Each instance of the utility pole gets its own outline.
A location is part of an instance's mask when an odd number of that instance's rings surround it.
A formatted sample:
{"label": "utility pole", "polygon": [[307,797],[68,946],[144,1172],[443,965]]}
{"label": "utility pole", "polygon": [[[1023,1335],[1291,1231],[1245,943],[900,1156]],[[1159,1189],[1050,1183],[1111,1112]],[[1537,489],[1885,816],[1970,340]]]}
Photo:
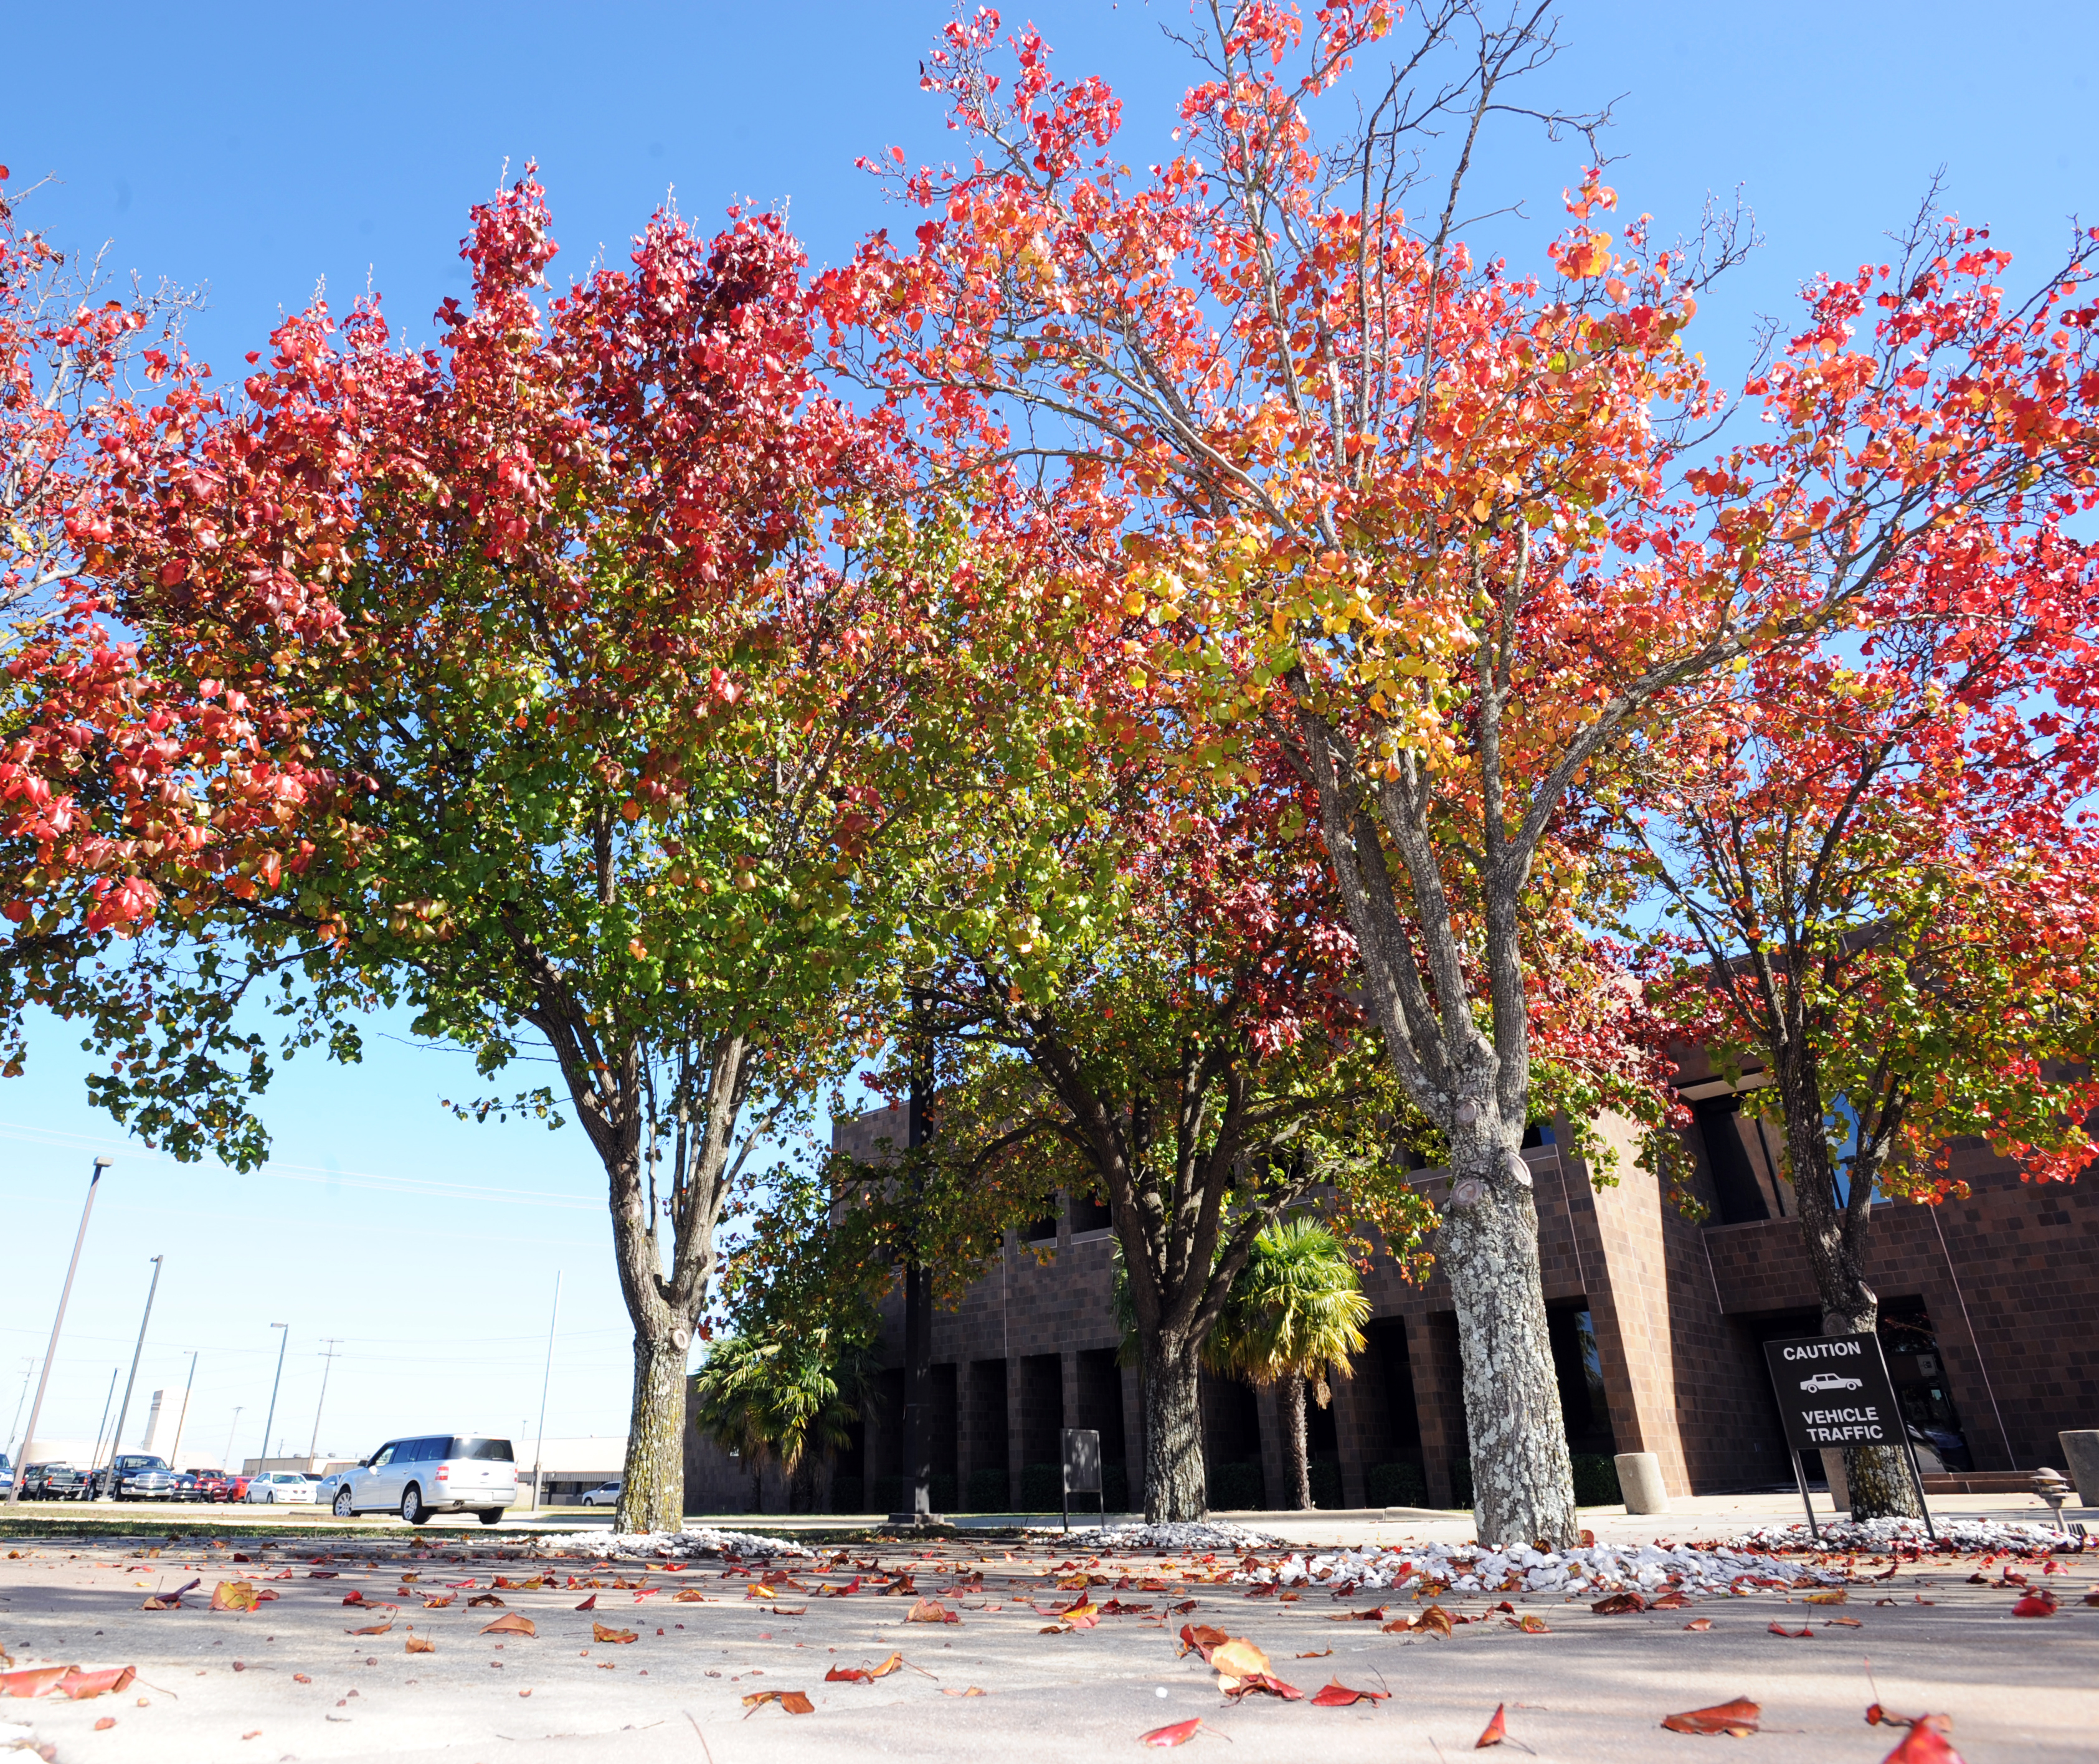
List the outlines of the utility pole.
{"label": "utility pole", "polygon": [[[112,1160],[105,1155],[95,1158],[93,1172],[66,1278],[63,1287],[51,1339],[31,1412],[28,1432],[23,1440],[25,1458],[28,1448],[34,1444],[36,1432],[64,1316],[99,1180]],[[13,1507],[19,1501],[21,1478],[18,1474],[10,1484],[7,1504]]]}
{"label": "utility pole", "polygon": [[227,1444],[222,1454],[222,1471],[226,1473],[227,1466],[231,1461],[231,1449],[237,1432],[239,1416],[245,1405],[235,1405]]}
{"label": "utility pole", "polygon": [[930,1274],[919,1257],[916,1207],[922,1202],[923,1178],[916,1155],[926,1146],[932,1089],[931,1052],[922,1002],[914,996],[912,1014],[913,1060],[907,1130],[907,1155],[910,1159],[914,1211],[905,1263],[903,1446],[901,1510],[891,1515],[892,1524],[924,1524],[931,1520],[930,1481],[931,1468],[930,1391],[931,1300]]}
{"label": "utility pole", "polygon": [[319,1426],[332,1361],[341,1344],[341,1338],[323,1338],[327,1350],[320,1355],[324,1360],[323,1376],[319,1398],[317,1403],[313,1437],[310,1444],[308,1457],[310,1465],[316,1453]]}
{"label": "utility pole", "polygon": [[112,1489],[113,1493],[115,1460],[121,1452],[121,1437],[135,1383],[136,1376],[164,1260],[162,1256],[156,1256],[152,1260],[154,1269],[130,1375],[126,1380],[125,1396],[119,1411],[116,1433],[112,1435],[111,1444]]}
{"label": "utility pole", "polygon": [[561,1271],[557,1270],[544,1372],[543,1375],[543,1390],[538,1436],[536,1440],[533,1478],[533,1493],[530,1511],[536,1512],[539,1505],[543,1449],[544,1428],[551,1378],[551,1364],[554,1348],[562,1278]]}
{"label": "utility pole", "polygon": [[260,1463],[265,1465],[270,1454],[270,1439],[281,1379],[285,1349],[288,1341],[288,1324],[273,1322],[268,1326],[286,1331],[280,1339],[280,1350],[269,1410],[266,1419],[266,1427],[262,1443]]}
{"label": "utility pole", "polygon": [[20,1441],[15,1430],[20,1423],[23,1405],[27,1401],[29,1378],[35,1370],[37,1362],[35,1356],[24,1356],[24,1375],[22,1388],[18,1396],[17,1408],[11,1420],[8,1437],[8,1449],[11,1454],[18,1449]]}
{"label": "utility pole", "polygon": [[197,1350],[193,1350],[188,1378],[185,1386],[182,1410],[178,1414],[174,1436],[169,1450],[169,1467],[172,1471],[177,1468],[176,1458],[183,1433],[186,1427],[187,1414],[199,1355]]}
{"label": "utility pole", "polygon": [[105,1407],[99,1423],[90,1465],[87,1496],[92,1499],[99,1472],[104,1431],[108,1425],[110,1409],[114,1401],[115,1383],[121,1368],[113,1367],[109,1388],[105,1398]]}

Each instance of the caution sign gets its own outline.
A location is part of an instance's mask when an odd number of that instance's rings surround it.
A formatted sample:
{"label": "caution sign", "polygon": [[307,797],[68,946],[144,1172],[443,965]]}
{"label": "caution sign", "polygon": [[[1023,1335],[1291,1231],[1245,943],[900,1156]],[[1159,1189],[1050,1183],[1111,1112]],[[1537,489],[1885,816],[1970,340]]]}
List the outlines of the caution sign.
{"label": "caution sign", "polygon": [[1768,1341],[1764,1346],[1789,1446],[1798,1449],[1837,1449],[1877,1445],[1907,1445],[1906,1431],[1876,1335],[1853,1335]]}

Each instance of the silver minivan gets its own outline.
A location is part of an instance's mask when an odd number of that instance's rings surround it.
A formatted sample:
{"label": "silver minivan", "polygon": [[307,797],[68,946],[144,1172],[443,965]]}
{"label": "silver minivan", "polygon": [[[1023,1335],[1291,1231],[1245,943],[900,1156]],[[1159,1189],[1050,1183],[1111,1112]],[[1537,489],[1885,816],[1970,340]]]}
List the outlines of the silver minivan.
{"label": "silver minivan", "polygon": [[359,1465],[341,1473],[332,1502],[333,1513],[345,1519],[363,1511],[397,1511],[406,1522],[420,1525],[435,1513],[473,1511],[484,1524],[496,1524],[518,1493],[511,1441],[484,1436],[444,1435],[407,1437],[389,1441]]}

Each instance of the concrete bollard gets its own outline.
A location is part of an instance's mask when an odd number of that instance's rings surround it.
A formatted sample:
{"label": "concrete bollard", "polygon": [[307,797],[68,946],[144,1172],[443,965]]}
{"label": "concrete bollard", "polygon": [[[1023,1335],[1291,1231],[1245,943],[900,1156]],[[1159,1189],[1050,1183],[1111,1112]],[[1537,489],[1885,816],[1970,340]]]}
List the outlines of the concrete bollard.
{"label": "concrete bollard", "polygon": [[1633,1515],[1659,1514],[1669,1511],[1669,1500],[1662,1478],[1658,1456],[1651,1451],[1616,1454],[1614,1462],[1626,1511]]}
{"label": "concrete bollard", "polygon": [[2069,1480],[2075,1485],[2080,1505],[2089,1507],[2099,1507],[2099,1429],[2064,1431],[2058,1433]]}

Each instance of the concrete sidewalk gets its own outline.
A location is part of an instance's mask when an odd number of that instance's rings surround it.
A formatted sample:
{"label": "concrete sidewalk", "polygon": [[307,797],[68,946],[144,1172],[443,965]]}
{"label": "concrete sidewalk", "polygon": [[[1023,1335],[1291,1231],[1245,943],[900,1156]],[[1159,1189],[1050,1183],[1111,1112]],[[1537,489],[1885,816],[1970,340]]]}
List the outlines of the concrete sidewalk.
{"label": "concrete sidewalk", "polygon": [[[1051,1539],[881,1544],[830,1567],[788,1564],[795,1583],[775,1600],[747,1597],[749,1573],[696,1562],[682,1572],[523,1553],[526,1539],[469,1536],[405,1551],[392,1543],[297,1543],[262,1529],[204,1546],[16,1544],[0,1564],[0,1644],[17,1665],[136,1665],[139,1681],[97,1700],[0,1701],[0,1724],[26,1720],[62,1764],[794,1764],[884,1757],[982,1762],[1024,1754],[1140,1755],[1139,1735],[1168,1723],[1200,1718],[1194,1744],[1230,1741],[1233,1764],[1423,1760],[1468,1751],[1498,1704],[1509,1735],[1548,1759],[1704,1758],[1706,1742],[1662,1731],[1663,1715],[1746,1696],[1762,1705],[1762,1731],[1751,1744],[1765,1764],[1861,1764],[1883,1759],[1903,1735],[1863,1720],[1876,1695],[1888,1708],[1950,1715],[1953,1744],[1969,1764],[2034,1764],[2093,1757],[2099,1732],[2099,1609],[2079,1602],[2099,1581],[2099,1552],[2057,1559],[2069,1572],[2044,1576],[2039,1562],[2000,1565],[1976,1586],[1974,1559],[1900,1566],[1839,1607],[1810,1605],[1798,1592],[1701,1599],[1688,1608],[1600,1617],[1585,1602],[1512,1595],[1517,1614],[1536,1615],[1547,1633],[1526,1633],[1503,1620],[1491,1595],[1436,1595],[1463,1623],[1447,1639],[1330,1619],[1384,1601],[1393,1617],[1422,1608],[1393,1591],[1336,1600],[1321,1586],[1291,1602],[1203,1577],[1229,1569],[1110,1557],[1086,1590],[1148,1608],[1108,1616],[1097,1627],[1051,1634],[1052,1612],[1078,1598],[1072,1558]],[[1174,1634],[1184,1621],[1255,1641],[1308,1699],[1289,1704],[1261,1696],[1229,1705]],[[881,1595],[869,1563],[946,1594],[953,1624],[905,1621],[915,1599]],[[2062,1599],[2055,1617],[2011,1616],[2019,1590],[1996,1579],[2010,1564]],[[279,1597],[249,1614],[205,1609],[222,1580],[244,1578]],[[1314,1708],[1309,1697],[1331,1678],[1392,1698],[1346,1709]],[[834,1665],[871,1666],[900,1651],[907,1665],[873,1683],[825,1683]],[[155,1590],[200,1577],[182,1610],[145,1612]],[[800,1691],[815,1706],[794,1716],[745,1696]],[[483,1633],[509,1613],[531,1619],[534,1636]],[[601,1640],[593,1625],[632,1631],[631,1643]],[[1644,1520],[1644,1537],[1688,1535]],[[491,1588],[551,1573],[552,1584]]]}

